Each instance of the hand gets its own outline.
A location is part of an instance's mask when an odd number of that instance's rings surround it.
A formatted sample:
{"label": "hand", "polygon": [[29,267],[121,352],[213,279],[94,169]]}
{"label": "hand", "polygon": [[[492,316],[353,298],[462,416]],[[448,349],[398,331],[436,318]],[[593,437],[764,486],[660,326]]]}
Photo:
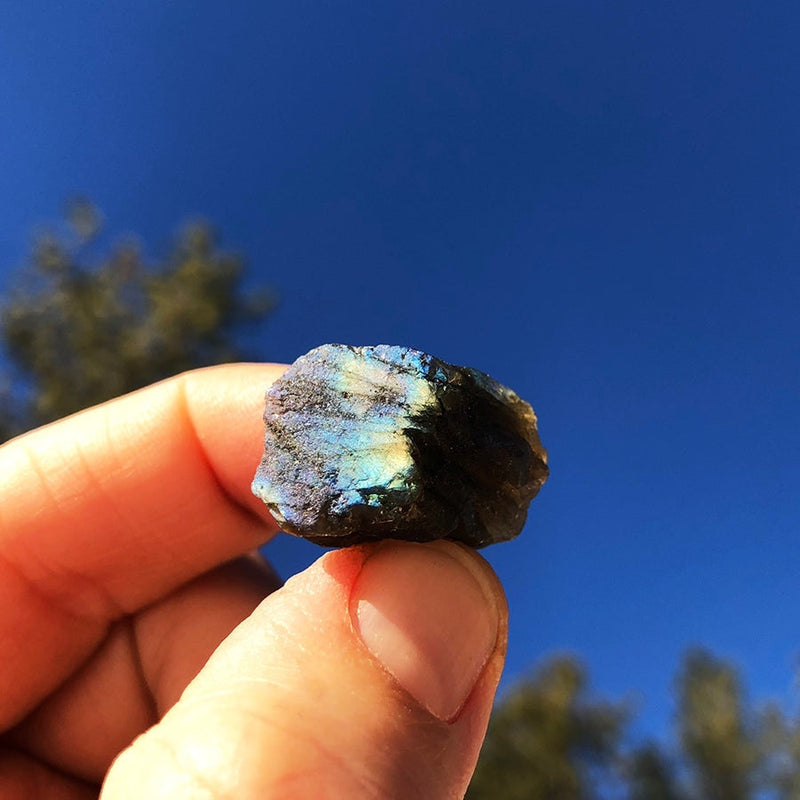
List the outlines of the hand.
{"label": "hand", "polygon": [[329,552],[283,587],[267,564],[249,553],[276,533],[274,521],[248,488],[261,453],[263,389],[283,371],[276,366],[232,365],[189,373],[58,422],[10,442],[0,450],[0,799],[54,798],[69,800],[97,797],[102,783],[102,798],[278,798],[282,800],[456,798],[464,794],[484,734],[505,651],[507,616],[502,590],[487,564],[475,552],[451,543],[416,545],[390,542]]}

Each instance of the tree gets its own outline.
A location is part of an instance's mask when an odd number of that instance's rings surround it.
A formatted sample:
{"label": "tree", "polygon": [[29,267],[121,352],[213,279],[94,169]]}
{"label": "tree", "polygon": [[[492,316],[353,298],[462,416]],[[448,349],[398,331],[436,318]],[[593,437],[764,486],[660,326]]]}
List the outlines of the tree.
{"label": "tree", "polygon": [[614,797],[637,800],[800,800],[800,721],[791,718],[774,702],[761,707],[749,701],[736,667],[697,647],[685,654],[676,679],[675,739],[631,746],[628,731],[629,713],[625,705],[586,699],[586,671],[575,658],[555,658],[497,703],[476,772],[467,796],[468,800],[589,800]]}
{"label": "tree", "polygon": [[703,650],[693,650],[688,653],[678,680],[679,707],[678,718],[681,747],[696,785],[696,789],[704,800],[745,800],[754,796],[756,772],[759,765],[757,723],[752,713],[747,709],[739,678],[734,668]]}
{"label": "tree", "polygon": [[629,800],[681,800],[684,796],[679,790],[676,784],[674,765],[670,763],[658,745],[654,742],[650,742],[634,751],[630,757],[626,775],[629,786]]}
{"label": "tree", "polygon": [[107,253],[96,256],[102,224],[99,212],[85,200],[70,204],[66,227],[37,235],[31,256],[10,288],[0,316],[0,334],[5,344],[8,365],[3,376],[0,403],[0,435],[4,439],[19,432],[191,368],[241,359],[243,352],[239,343],[244,324],[262,321],[273,307],[272,296],[261,290],[242,292],[243,260],[218,249],[213,229],[206,223],[189,224],[180,231],[168,255],[160,263],[148,264],[134,240],[118,241]]}
{"label": "tree", "polygon": [[569,657],[559,657],[549,661],[530,678],[510,693],[496,708],[474,778],[467,794],[467,800],[587,800],[602,796],[601,791],[606,784],[614,783],[618,749],[628,716],[625,705],[587,700],[586,695],[586,673],[577,660]]}
{"label": "tree", "polygon": [[783,710],[776,703],[770,703],[763,709],[760,719],[758,745],[760,767],[759,774],[761,786],[776,800],[800,800],[800,724],[787,718]]}

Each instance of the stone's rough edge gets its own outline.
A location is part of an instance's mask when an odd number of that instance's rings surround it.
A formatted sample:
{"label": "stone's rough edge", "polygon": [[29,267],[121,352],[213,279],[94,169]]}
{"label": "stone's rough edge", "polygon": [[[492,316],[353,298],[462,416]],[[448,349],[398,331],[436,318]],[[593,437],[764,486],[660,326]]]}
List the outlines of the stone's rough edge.
{"label": "stone's rough edge", "polygon": [[[353,360],[378,361],[387,367],[387,374],[402,373],[414,380],[424,380],[436,386],[435,401],[443,410],[442,397],[484,392],[512,414],[523,432],[517,432],[519,439],[527,442],[532,459],[538,462],[526,485],[505,486],[519,506],[510,532],[480,538],[468,532],[448,530],[444,535],[426,531],[424,521],[415,522],[420,527],[413,535],[393,529],[399,520],[381,518],[382,508],[363,528],[342,532],[331,526],[328,516],[317,528],[292,523],[281,511],[281,502],[268,499],[261,468],[269,465],[266,452],[253,482],[253,492],[266,502],[282,530],[325,546],[342,546],[387,538],[409,538],[420,541],[442,538],[454,538],[477,547],[513,538],[521,532],[527,516],[527,506],[548,478],[547,453],[538,436],[536,415],[532,407],[512,390],[479,370],[453,365],[416,349],[393,345],[358,347],[347,345],[322,345],[301,356],[266,393],[265,422],[271,417],[270,401],[279,401],[292,392],[292,380],[305,379],[304,367],[311,363],[310,375],[326,367],[336,373],[338,368],[336,351],[347,351]],[[286,409],[272,409],[272,418],[282,416]],[[359,374],[344,369],[341,374]],[[322,510],[318,510],[317,521],[322,519]],[[466,407],[479,404],[480,397]],[[407,515],[414,522],[413,513]]]}

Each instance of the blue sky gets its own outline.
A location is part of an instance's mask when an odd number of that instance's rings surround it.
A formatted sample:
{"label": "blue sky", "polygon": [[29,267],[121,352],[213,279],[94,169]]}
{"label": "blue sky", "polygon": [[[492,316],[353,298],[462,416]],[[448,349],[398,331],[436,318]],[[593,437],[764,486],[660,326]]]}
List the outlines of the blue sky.
{"label": "blue sky", "polygon": [[[24,258],[34,225],[58,218],[65,197],[87,194],[104,210],[111,233],[136,232],[156,256],[182,220],[201,214],[218,225],[224,245],[248,255],[251,279],[273,285],[283,299],[260,344],[265,359],[289,361],[323,341],[408,344],[490,373],[535,405],[553,472],[519,540],[484,551],[506,584],[513,618],[507,677],[513,679],[548,652],[570,649],[586,658],[598,693],[619,697],[635,689],[641,699],[642,730],[666,730],[673,673],[686,646],[701,642],[739,663],[755,696],[790,699],[800,645],[799,353],[800,111],[798,103],[800,8],[791,2],[520,2],[263,2],[5,0],[0,11],[0,259],[5,275]],[[288,539],[272,548],[284,573],[307,561],[318,551]]]}

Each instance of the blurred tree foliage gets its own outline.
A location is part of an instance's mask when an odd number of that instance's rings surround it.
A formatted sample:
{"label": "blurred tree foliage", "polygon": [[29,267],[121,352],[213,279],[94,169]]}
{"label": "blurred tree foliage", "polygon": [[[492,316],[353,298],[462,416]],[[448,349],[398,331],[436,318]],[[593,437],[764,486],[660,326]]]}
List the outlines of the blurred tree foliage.
{"label": "blurred tree foliage", "polygon": [[800,721],[787,715],[775,702],[758,707],[748,699],[735,667],[697,648],[686,653],[675,684],[675,728],[672,740],[631,745],[628,726],[632,716],[630,705],[587,698],[585,670],[575,658],[552,659],[497,704],[467,800],[713,800],[800,800]]}
{"label": "blurred tree foliage", "polygon": [[91,203],[81,200],[69,204],[66,225],[37,235],[30,257],[7,292],[0,316],[0,332],[6,349],[6,367],[0,381],[0,436],[3,440],[19,432],[191,368],[241,359],[241,325],[263,320],[274,306],[271,295],[263,290],[242,293],[243,260],[219,249],[212,228],[206,223],[193,223],[181,230],[167,256],[160,263],[148,264],[135,240],[119,241],[104,253],[98,240],[102,229],[101,215]]}
{"label": "blurred tree foliage", "polygon": [[678,679],[678,712],[679,734],[682,750],[700,796],[709,800],[745,800],[753,795],[758,757],[756,742],[755,720],[751,721],[737,674],[734,669],[702,651],[692,651],[687,656]]}
{"label": "blurred tree foliage", "polygon": [[558,657],[549,662],[528,681],[515,689],[498,705],[493,715],[478,767],[467,795],[467,800],[578,800],[602,797],[600,790],[613,776],[621,738],[629,713],[624,706],[601,702],[590,702],[585,698],[586,678],[583,667],[574,658]]}

